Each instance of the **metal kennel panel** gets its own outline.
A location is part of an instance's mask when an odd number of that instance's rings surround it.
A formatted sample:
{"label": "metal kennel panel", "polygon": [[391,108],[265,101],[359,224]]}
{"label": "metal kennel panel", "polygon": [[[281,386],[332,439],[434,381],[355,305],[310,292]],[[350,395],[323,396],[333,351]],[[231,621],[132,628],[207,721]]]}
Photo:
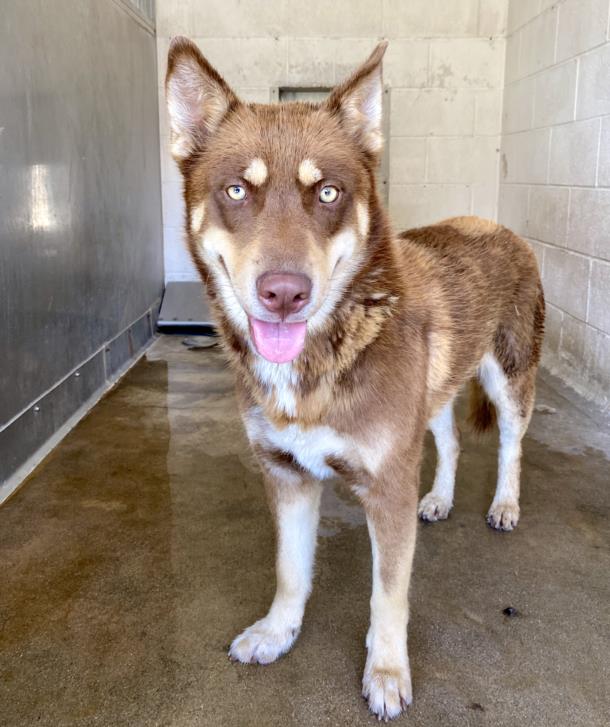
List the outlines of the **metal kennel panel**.
{"label": "metal kennel panel", "polygon": [[[112,362],[113,371],[121,368],[120,353],[128,355],[140,347],[141,331],[152,335],[153,306],[162,294],[163,266],[155,35],[117,0],[56,0],[46,3],[22,0],[3,4],[0,52],[0,458],[4,463],[0,480],[41,445],[41,440],[68,419],[107,378],[102,353],[105,345],[132,328],[132,345],[119,348]],[[17,446],[11,432],[23,431]]]}

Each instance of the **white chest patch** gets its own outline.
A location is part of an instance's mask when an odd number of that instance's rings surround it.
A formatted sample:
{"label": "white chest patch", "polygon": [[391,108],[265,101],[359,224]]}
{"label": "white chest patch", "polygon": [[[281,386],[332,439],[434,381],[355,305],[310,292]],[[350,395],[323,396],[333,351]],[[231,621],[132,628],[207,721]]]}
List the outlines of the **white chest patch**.
{"label": "white chest patch", "polygon": [[300,465],[318,479],[326,479],[336,475],[335,471],[326,463],[329,458],[341,459],[355,469],[365,469],[374,477],[383,465],[391,451],[395,439],[388,430],[382,430],[376,433],[374,442],[366,442],[338,432],[330,426],[302,428],[295,423],[279,429],[266,419],[259,407],[254,407],[246,415],[244,419],[248,436],[251,442],[260,444],[265,448],[276,449],[290,454]]}
{"label": "white chest patch", "polygon": [[335,471],[325,463],[327,458],[334,457],[346,459],[352,459],[354,455],[354,448],[349,439],[342,436],[330,427],[324,426],[301,429],[297,424],[289,425],[281,429],[277,429],[265,419],[259,409],[255,408],[250,411],[245,420],[246,428],[249,439],[262,445],[288,453],[305,469],[318,479],[325,479],[335,476]]}

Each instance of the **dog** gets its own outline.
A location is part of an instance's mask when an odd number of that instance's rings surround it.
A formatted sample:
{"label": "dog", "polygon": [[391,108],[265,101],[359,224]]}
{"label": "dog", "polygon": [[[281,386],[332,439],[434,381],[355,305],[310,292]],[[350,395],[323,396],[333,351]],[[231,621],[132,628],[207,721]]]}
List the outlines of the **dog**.
{"label": "dog", "polygon": [[[473,217],[460,217],[395,235],[376,191],[375,176],[382,147],[382,60],[387,43],[380,43],[365,62],[321,103],[252,104],[242,102],[191,41],[178,37],[169,48],[166,90],[171,132],[171,151],[183,175],[186,237],[191,254],[210,297],[222,343],[236,375],[237,398],[247,434],[260,465],[277,532],[276,592],[268,614],[234,639],[228,655],[238,662],[268,664],[287,652],[297,639],[311,587],[322,480],[341,475],[364,506],[372,548],[373,581],[363,694],[373,715],[385,720],[396,717],[413,701],[407,646],[408,590],[415,544],[417,513],[426,521],[444,520],[451,510],[459,446],[453,408],[458,391],[470,381],[472,419],[476,430],[489,429],[497,415],[500,439],[497,489],[486,519],[494,529],[509,531],[518,523],[521,441],[531,417],[544,322],[544,299],[536,259],[526,242],[499,224]],[[433,487],[418,504],[419,471],[425,431],[431,429],[439,455]]]}

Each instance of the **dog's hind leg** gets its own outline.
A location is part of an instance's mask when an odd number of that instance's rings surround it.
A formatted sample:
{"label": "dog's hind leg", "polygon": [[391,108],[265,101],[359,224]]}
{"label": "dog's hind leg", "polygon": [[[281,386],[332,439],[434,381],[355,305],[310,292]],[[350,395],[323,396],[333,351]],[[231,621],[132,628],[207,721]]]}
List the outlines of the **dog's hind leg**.
{"label": "dog's hind leg", "polygon": [[229,657],[240,662],[267,664],[274,661],[291,648],[299,633],[303,617],[306,602],[311,590],[312,578],[322,485],[287,467],[267,466],[263,463],[265,484],[276,523],[277,550],[276,563],[276,593],[268,614],[234,639],[229,651]]}
{"label": "dog's hind leg", "polygon": [[498,481],[494,497],[487,516],[487,521],[490,526],[498,530],[510,531],[518,524],[520,512],[519,507],[521,444],[532,414],[536,365],[525,371],[509,376],[505,373],[495,356],[487,353],[482,359],[479,369],[479,377],[485,392],[496,408],[499,432]]}
{"label": "dog's hind leg", "polygon": [[429,421],[428,428],[432,431],[437,451],[437,465],[433,487],[422,499],[419,504],[418,513],[421,519],[428,522],[433,522],[447,518],[452,507],[456,472],[459,453],[459,439],[453,411],[454,400],[452,399]]}

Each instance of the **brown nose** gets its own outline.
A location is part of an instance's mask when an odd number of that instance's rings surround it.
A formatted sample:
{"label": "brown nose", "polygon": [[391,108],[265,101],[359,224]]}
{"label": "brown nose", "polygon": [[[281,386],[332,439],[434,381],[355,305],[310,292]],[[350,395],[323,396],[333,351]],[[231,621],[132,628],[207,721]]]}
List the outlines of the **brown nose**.
{"label": "brown nose", "polygon": [[268,311],[279,314],[283,320],[290,315],[302,309],[310,299],[312,284],[310,279],[305,274],[283,273],[275,273],[267,272],[259,277],[256,284],[258,298]]}

